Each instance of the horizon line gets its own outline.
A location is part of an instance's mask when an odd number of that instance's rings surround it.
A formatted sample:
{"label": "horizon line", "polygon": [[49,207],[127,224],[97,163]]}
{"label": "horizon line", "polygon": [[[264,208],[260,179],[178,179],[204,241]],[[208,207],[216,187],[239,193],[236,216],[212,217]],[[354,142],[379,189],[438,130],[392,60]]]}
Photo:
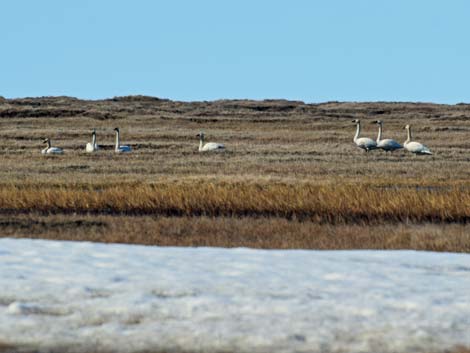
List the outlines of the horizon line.
{"label": "horizon line", "polygon": [[173,102],[190,103],[217,102],[224,101],[236,101],[271,102],[279,101],[294,102],[306,105],[318,105],[335,103],[340,104],[356,103],[357,104],[375,104],[379,103],[386,104],[422,104],[445,105],[453,106],[460,105],[470,105],[470,103],[465,102],[451,103],[443,103],[430,101],[386,100],[339,100],[311,101],[311,102],[298,99],[278,98],[221,98],[205,100],[181,100],[142,94],[131,94],[127,95],[121,95],[104,98],[87,98],[75,96],[63,95],[24,96],[22,97],[7,97],[0,95],[0,100],[8,100],[35,99],[56,99],[63,98],[84,101],[105,101],[120,100],[128,98],[134,98],[148,99]]}

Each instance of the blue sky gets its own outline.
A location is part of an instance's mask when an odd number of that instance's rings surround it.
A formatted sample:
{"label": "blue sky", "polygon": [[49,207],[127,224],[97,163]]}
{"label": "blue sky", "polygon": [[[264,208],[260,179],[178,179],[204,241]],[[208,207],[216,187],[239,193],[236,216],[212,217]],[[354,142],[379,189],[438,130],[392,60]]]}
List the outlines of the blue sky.
{"label": "blue sky", "polygon": [[94,99],[133,94],[141,94],[186,101],[243,98],[259,99],[280,98],[317,102],[336,100],[343,101],[418,101],[452,103],[470,102],[470,20],[470,1],[460,0],[353,0],[239,0],[235,1],[211,0],[94,0],[8,0],[1,3],[0,38],[0,96],[9,97],[63,95]]}

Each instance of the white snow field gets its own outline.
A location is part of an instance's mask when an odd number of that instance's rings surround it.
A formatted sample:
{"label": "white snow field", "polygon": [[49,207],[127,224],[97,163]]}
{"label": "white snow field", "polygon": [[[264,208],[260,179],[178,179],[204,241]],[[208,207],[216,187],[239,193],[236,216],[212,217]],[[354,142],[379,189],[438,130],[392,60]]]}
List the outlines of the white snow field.
{"label": "white snow field", "polygon": [[0,344],[24,348],[32,347],[38,352],[58,351],[63,352],[180,352],[435,352],[461,344],[470,346],[470,256],[465,254],[436,253],[405,251],[272,251],[242,249],[196,248],[177,248],[0,238]]}

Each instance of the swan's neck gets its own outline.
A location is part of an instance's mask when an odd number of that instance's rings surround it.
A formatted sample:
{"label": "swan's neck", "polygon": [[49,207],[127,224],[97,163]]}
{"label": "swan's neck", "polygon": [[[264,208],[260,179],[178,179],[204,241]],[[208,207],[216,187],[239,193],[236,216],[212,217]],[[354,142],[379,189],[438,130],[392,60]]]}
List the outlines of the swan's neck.
{"label": "swan's neck", "polygon": [[382,124],[378,124],[379,126],[379,130],[377,139],[377,143],[379,143],[381,141],[382,137]]}
{"label": "swan's neck", "polygon": [[412,137],[411,134],[411,128],[407,128],[407,140],[403,143],[406,144],[410,142]]}
{"label": "swan's neck", "polygon": [[96,144],[96,134],[92,134],[92,146],[94,147]]}
{"label": "swan's neck", "polygon": [[119,149],[120,145],[120,135],[119,131],[116,131],[116,144],[115,148],[116,150]]}
{"label": "swan's neck", "polygon": [[203,148],[204,141],[204,137],[202,136],[200,136],[199,150],[201,151]]}
{"label": "swan's neck", "polygon": [[357,123],[357,126],[356,133],[353,140],[354,140],[354,142],[357,140],[360,134],[361,126],[360,128],[360,123]]}
{"label": "swan's neck", "polygon": [[47,146],[49,147],[47,147],[48,149],[51,148],[51,142],[49,139],[47,142]]}

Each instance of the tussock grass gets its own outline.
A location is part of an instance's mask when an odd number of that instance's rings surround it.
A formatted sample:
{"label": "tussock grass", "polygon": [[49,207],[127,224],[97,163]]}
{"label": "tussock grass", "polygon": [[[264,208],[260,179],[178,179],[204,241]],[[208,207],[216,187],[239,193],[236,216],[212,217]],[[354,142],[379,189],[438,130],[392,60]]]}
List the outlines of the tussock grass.
{"label": "tussock grass", "polygon": [[362,223],[393,222],[458,222],[465,223],[470,220],[470,189],[460,185],[450,185],[446,187],[430,186],[417,186],[387,187],[370,184],[327,184],[321,185],[306,183],[292,184],[280,183],[210,182],[195,180],[191,182],[179,182],[155,184],[135,183],[97,186],[91,185],[72,185],[64,186],[0,185],[0,207],[3,211],[22,213],[32,211],[46,213],[86,213],[183,216],[249,216],[253,217],[266,216],[290,219],[307,220],[332,224],[357,222]]}

